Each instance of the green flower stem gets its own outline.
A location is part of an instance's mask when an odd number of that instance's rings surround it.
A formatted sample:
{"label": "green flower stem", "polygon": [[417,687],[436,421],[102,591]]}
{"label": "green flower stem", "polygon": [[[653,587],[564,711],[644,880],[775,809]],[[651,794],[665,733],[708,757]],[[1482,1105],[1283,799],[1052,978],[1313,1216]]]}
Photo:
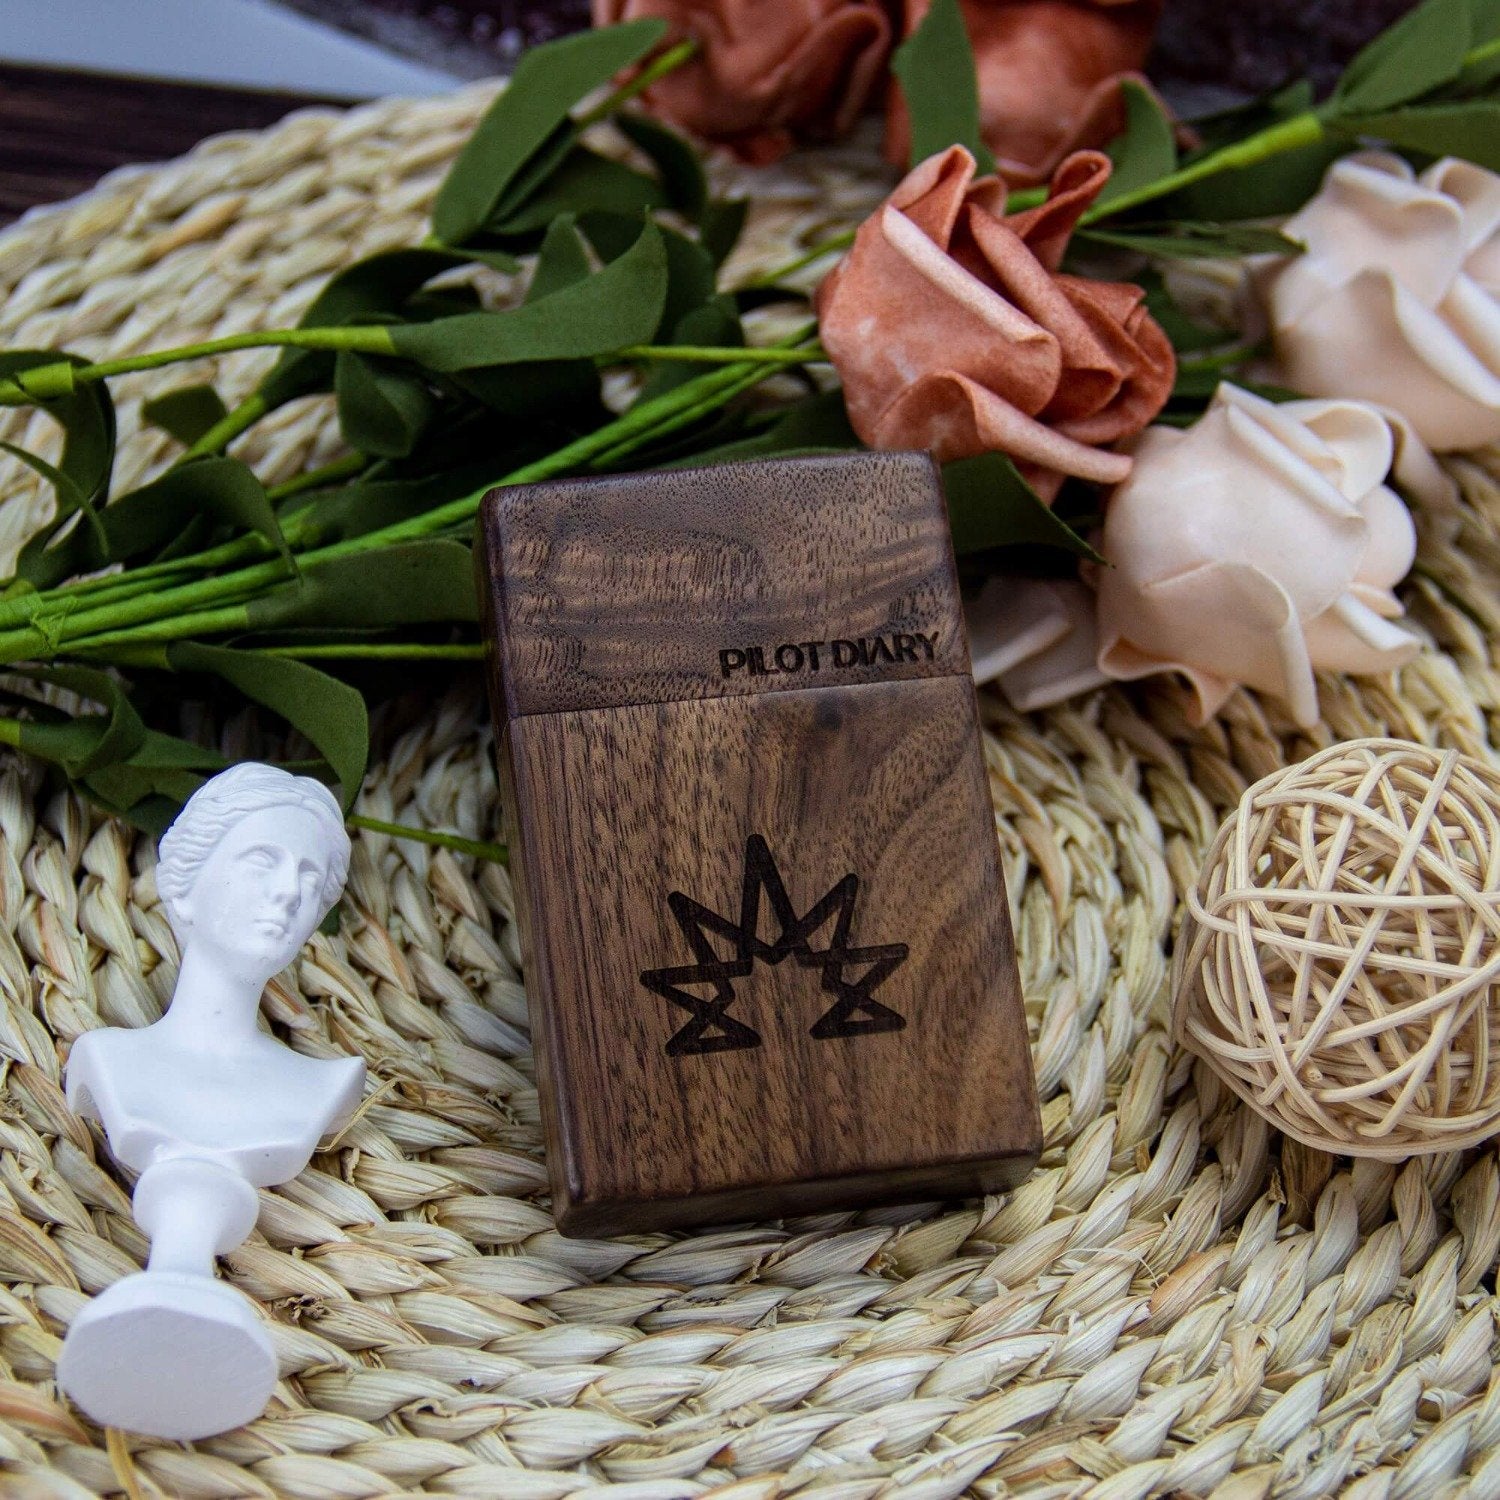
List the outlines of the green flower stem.
{"label": "green flower stem", "polygon": [[1489,41],[1470,51],[1466,54],[1463,63],[1465,69],[1484,64],[1500,57],[1500,36],[1496,36]]}
{"label": "green flower stem", "polygon": [[309,490],[326,487],[357,475],[370,466],[371,459],[363,453],[352,452],[319,468],[303,473],[267,490],[267,498],[274,504]]}
{"label": "green flower stem", "polygon": [[[1082,216],[1081,223],[1085,225],[1174,193],[1221,172],[1254,166],[1288,152],[1317,144],[1331,132],[1357,134],[1358,119],[1341,122],[1336,99],[1273,124],[1243,140],[1232,142],[1162,177],[1102,203],[1096,204]],[[1500,56],[1500,38],[1495,38],[1467,52],[1462,63],[1465,69],[1485,64]],[[1011,201],[1012,207],[1023,208],[1022,194],[1015,194]],[[1033,201],[1042,201],[1046,192],[1040,191]]]}
{"label": "green flower stem", "polygon": [[1224,171],[1241,169],[1259,164],[1281,154],[1321,142],[1328,131],[1322,112],[1309,110],[1277,123],[1241,141],[1233,142],[1156,180],[1095,205],[1083,214],[1080,222],[1086,225],[1171,194]]}
{"label": "green flower stem", "polygon": [[189,446],[178,462],[184,462],[191,458],[219,453],[232,441],[267,414],[270,405],[260,392],[255,392],[221,418]]}
{"label": "green flower stem", "polygon": [[[54,655],[62,648],[94,651],[246,628],[249,622],[246,604],[277,586],[292,588],[280,557],[227,572],[157,589],[112,604],[75,606],[63,590],[41,626],[36,621],[35,606],[26,624],[0,631],[0,662]],[[735,395],[778,372],[778,364],[719,366],[641,405],[591,433],[495,482],[502,485],[539,482],[600,461],[613,461],[723,405]],[[484,495],[497,485],[485,485],[471,494],[379,530],[302,553],[297,560],[305,571],[321,562],[435,534],[470,521]],[[296,517],[284,529],[292,541]],[[267,546],[259,537],[240,539]]]}
{"label": "green flower stem", "polygon": [[796,258],[780,266],[756,276],[744,283],[742,289],[748,289],[774,286],[784,278],[803,269],[828,255],[846,250],[853,245],[856,231],[848,230],[820,243]]}
{"label": "green flower stem", "polygon": [[[320,350],[352,350],[362,353],[393,356],[398,354],[388,328],[382,325],[359,325],[343,327],[317,327],[252,331],[115,360],[77,366],[64,362],[27,371],[24,384],[13,379],[0,382],[0,405],[30,404],[37,399],[65,394],[79,383],[90,383],[125,374],[151,370],[194,359],[212,357],[241,350],[270,347],[290,347]],[[216,427],[228,422],[227,416]]]}
{"label": "green flower stem", "polygon": [[298,645],[258,648],[266,654],[289,657],[300,660],[408,660],[464,662],[484,660],[486,647],[479,642],[461,642],[442,644],[346,642],[341,643]]}
{"label": "green flower stem", "polygon": [[791,349],[774,347],[697,346],[691,345],[668,346],[637,345],[626,347],[605,359],[608,364],[622,360],[652,360],[743,365],[747,363],[771,363],[781,365],[794,365],[827,360],[820,347]]}
{"label": "green flower stem", "polygon": [[574,123],[579,129],[584,129],[614,114],[623,105],[639,95],[660,79],[689,60],[698,51],[698,42],[690,38],[677,43],[644,67],[628,81],[618,87],[596,105],[577,118]]}
{"label": "green flower stem", "polygon": [[648,444],[694,423],[715,412],[736,396],[764,380],[774,368],[762,366],[748,371],[731,371],[736,376],[694,402],[683,406],[668,421],[664,421],[651,431],[641,434],[629,434],[591,457],[588,467],[595,472],[618,466]]}
{"label": "green flower stem", "polygon": [[[95,579],[64,583],[54,588],[0,602],[0,630],[24,625],[49,604],[76,610],[82,595],[91,607],[100,603],[99,593],[109,594],[111,603],[183,581],[183,573],[207,573],[269,557],[274,549],[261,535],[252,533],[203,551]],[[657,398],[539,464],[548,467],[545,473],[520,472],[497,483],[526,483],[566,471],[549,465],[600,438],[620,431],[622,422],[631,425],[634,446],[671,431],[713,409],[746,388],[737,379],[724,384],[721,370],[677,388],[678,393],[706,392],[703,407],[692,401],[685,415],[675,411],[679,403]],[[329,465],[274,488],[267,493],[274,502],[356,471],[368,461],[361,455],[352,454]],[[771,361],[747,361],[745,350],[725,350],[734,355],[741,372],[750,364],[754,385],[781,366],[809,362],[821,353],[774,347],[756,352],[777,356]],[[283,536],[293,548],[318,541],[316,520],[304,510],[282,518]],[[465,510],[435,529],[464,525],[472,510]],[[664,419],[670,424],[658,430],[650,425],[662,405],[668,407]],[[645,432],[634,431],[637,417],[648,419]],[[621,453],[631,451],[628,445],[619,445]]]}
{"label": "green flower stem", "polygon": [[501,844],[469,839],[458,835],[389,822],[358,814],[351,814],[344,819],[349,827],[428,844],[504,865],[509,865],[508,848]]}

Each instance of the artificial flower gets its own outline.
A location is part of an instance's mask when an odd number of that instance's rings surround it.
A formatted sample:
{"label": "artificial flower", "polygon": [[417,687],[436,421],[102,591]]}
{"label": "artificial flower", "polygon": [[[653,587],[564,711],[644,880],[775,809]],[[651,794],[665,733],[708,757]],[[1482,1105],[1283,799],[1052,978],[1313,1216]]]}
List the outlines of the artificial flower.
{"label": "artificial flower", "polygon": [[849,129],[884,76],[892,42],[892,28],[885,6],[877,0],[778,0],[773,6],[748,0],[592,0],[595,26],[651,17],[669,21],[674,39],[693,37],[699,49],[690,60],[651,86],[643,97],[651,111],[704,139],[726,146],[742,159],[760,165],[776,160],[800,139],[838,136]]}
{"label": "artificial flower", "polygon": [[1057,703],[1110,681],[1098,667],[1094,594],[1078,580],[999,576],[991,576],[964,609],[975,683],[997,682],[1013,706],[1023,712]]}
{"label": "artificial flower", "polygon": [[860,228],[851,251],[819,287],[816,302],[822,342],[841,379],[851,423],[865,443],[878,448],[927,448],[943,461],[995,450],[1008,454],[1044,498],[1052,499],[1066,476],[1113,484],[1129,475],[1131,460],[1107,446],[1140,431],[1162,407],[1173,385],[1175,361],[1170,341],[1149,315],[1139,287],[1060,274],[1058,267],[1075,225],[1107,181],[1111,163],[1100,152],[1077,152],[1057,170],[1045,204],[1007,216],[1005,184],[993,175],[977,179],[974,158],[964,147],[954,147],[919,164]]}
{"label": "artificial flower", "polygon": [[1307,246],[1304,254],[1262,262],[1255,276],[1272,327],[1277,361],[1276,379],[1309,395],[1363,399],[1401,411],[1427,444],[1438,452],[1473,448],[1500,439],[1500,176],[1470,162],[1444,158],[1417,176],[1405,161],[1386,152],[1362,152],[1333,163],[1318,194],[1285,224],[1285,233]]}
{"label": "artificial flower", "polygon": [[[1125,128],[1124,82],[1127,78],[1149,87],[1139,70],[1147,57],[1162,7],[1161,0],[959,0],[974,53],[983,139],[996,157],[999,170],[1012,187],[1044,182],[1071,151],[1105,144]],[[897,163],[905,162],[909,149],[909,120],[898,88],[889,94],[887,153]],[[904,0],[905,29],[909,35],[927,14],[932,0]]]}
{"label": "artificial flower", "polygon": [[1411,428],[1393,413],[1348,400],[1300,400],[1277,405],[1225,383],[1202,418],[1187,430],[1153,426],[1136,443],[1134,473],[1109,499],[1099,546],[1107,565],[1092,571],[1098,594],[1094,614],[1079,611],[1077,595],[1064,595],[1065,626],[1032,651],[1005,650],[1024,624],[1013,615],[998,615],[985,642],[1021,708],[1053,703],[1090,684],[1080,665],[1092,652],[1101,678],[1130,679],[1171,671],[1184,673],[1195,693],[1197,723],[1209,718],[1240,683],[1284,699],[1300,726],[1318,719],[1315,671],[1366,673],[1393,670],[1418,652],[1419,638],[1396,621],[1404,611],[1393,590],[1413,564],[1416,539],[1411,515],[1390,481],[1440,517],[1454,502],[1452,485]]}

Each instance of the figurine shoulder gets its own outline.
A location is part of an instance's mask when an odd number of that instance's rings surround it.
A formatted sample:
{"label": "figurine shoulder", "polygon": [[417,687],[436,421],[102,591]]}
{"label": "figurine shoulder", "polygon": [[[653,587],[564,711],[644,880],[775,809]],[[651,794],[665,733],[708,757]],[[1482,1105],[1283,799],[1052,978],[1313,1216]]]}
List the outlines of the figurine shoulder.
{"label": "figurine shoulder", "polygon": [[363,1093],[366,1066],[360,1057],[316,1058],[305,1056],[267,1038],[275,1049],[275,1056],[264,1078],[263,1087],[272,1090],[286,1090],[291,1097],[320,1102],[323,1134],[342,1126],[358,1106]]}
{"label": "figurine shoulder", "polygon": [[101,1028],[81,1034],[71,1045],[65,1071],[65,1097],[70,1108],[84,1117],[100,1118],[100,1111],[110,1092],[111,1065],[129,1046],[134,1033],[126,1028]]}

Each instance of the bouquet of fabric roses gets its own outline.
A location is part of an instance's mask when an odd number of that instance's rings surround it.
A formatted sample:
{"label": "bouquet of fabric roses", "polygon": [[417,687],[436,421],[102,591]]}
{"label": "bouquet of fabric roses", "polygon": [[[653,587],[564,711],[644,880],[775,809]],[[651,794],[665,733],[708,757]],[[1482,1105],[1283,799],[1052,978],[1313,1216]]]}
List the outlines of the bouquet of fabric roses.
{"label": "bouquet of fabric roses", "polygon": [[[220,761],[167,731],[160,712],[190,682],[213,678],[289,720],[352,801],[369,751],[366,698],[348,679],[363,664],[465,660],[479,654],[468,531],[486,489],[548,477],[870,446],[929,449],[943,462],[956,543],[977,588],[970,616],[976,667],[1028,708],[1111,679],[1181,671],[1206,716],[1241,682],[1281,696],[1304,723],[1317,717],[1315,672],[1385,670],[1418,649],[1394,590],[1414,557],[1413,508],[1439,526],[1453,502],[1435,452],[1476,449],[1500,434],[1500,0],[1429,0],[1368,46],[1321,102],[1303,82],[1209,119],[1175,122],[1138,71],[1156,16],[1155,0],[933,0],[896,14],[874,0],[811,0],[783,7],[600,0],[601,28],[529,52],[443,181],[426,241],[352,263],[333,276],[297,325],[97,363],[58,349],[0,351],[0,405],[17,409],[0,446],[51,486],[51,520],[10,558],[0,606],[0,660],[9,707],[0,737],[47,761],[105,809],[156,828]],[[910,168],[864,225],[745,285],[724,276],[746,206],[711,194],[700,150],[671,121],[756,162],[842,129],[883,99],[889,153]],[[175,461],[139,489],[112,494],[112,377],[250,347],[283,351],[252,396],[229,408],[212,387],[165,380],[144,414],[181,444]],[[346,452],[321,468],[269,489],[230,449],[264,415],[309,394],[335,401]],[[793,315],[790,335],[756,344],[768,308]]]}

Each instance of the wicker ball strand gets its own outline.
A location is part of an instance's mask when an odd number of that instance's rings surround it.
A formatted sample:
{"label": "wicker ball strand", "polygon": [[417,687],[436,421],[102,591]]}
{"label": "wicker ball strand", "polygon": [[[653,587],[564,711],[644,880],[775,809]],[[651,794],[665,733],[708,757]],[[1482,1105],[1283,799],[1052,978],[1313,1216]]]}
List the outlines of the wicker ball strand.
{"label": "wicker ball strand", "polygon": [[1500,772],[1467,756],[1397,740],[1362,739],[1337,745],[1252,785],[1218,833],[1188,904],[1174,963],[1175,1034],[1242,1098],[1282,1131],[1315,1149],[1390,1160],[1472,1146],[1500,1129]]}

